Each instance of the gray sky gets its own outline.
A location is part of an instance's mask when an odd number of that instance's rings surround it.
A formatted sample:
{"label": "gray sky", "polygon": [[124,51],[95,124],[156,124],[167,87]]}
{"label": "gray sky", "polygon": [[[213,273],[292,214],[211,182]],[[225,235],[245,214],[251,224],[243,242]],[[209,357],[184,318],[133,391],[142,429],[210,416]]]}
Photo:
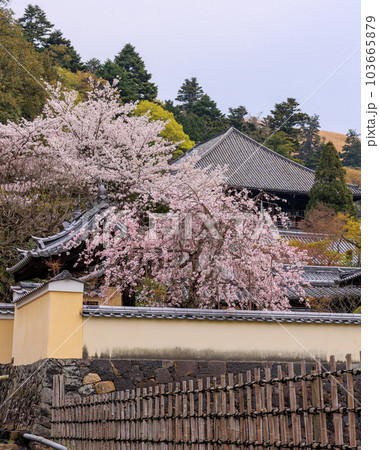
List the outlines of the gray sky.
{"label": "gray sky", "polygon": [[[185,78],[196,76],[206,93],[215,101],[223,112],[227,113],[230,106],[245,105],[251,115],[267,115],[274,104],[293,96],[302,104],[360,45],[360,1],[356,0],[268,0],[264,2],[256,0],[159,0],[110,0],[106,2],[97,0],[11,0],[10,6],[19,18],[28,3],[37,4],[46,12],[48,18],[72,43],[84,61],[94,57],[102,61],[115,56],[127,42],[133,44],[141,56],[159,89],[158,96],[160,100],[173,99]],[[309,114],[319,114],[322,129],[344,133],[350,128],[360,131],[360,52],[358,51],[327,83],[305,103],[301,109]]]}

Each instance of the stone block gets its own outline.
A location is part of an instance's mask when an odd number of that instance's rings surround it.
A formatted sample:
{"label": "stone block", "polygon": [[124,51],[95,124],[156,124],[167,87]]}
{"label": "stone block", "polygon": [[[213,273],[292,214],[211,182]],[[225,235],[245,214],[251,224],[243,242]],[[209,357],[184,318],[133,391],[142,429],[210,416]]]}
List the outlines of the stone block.
{"label": "stone block", "polygon": [[162,367],[162,361],[160,360],[143,360],[139,362],[140,369],[144,374],[144,376],[148,378],[154,376],[154,373],[157,369]]}
{"label": "stone block", "polygon": [[170,360],[163,360],[162,363],[162,368],[165,368],[174,367],[174,361]]}
{"label": "stone block", "polygon": [[127,374],[131,371],[132,367],[132,364],[130,360],[115,360],[113,361],[112,361],[114,366],[120,374]]}
{"label": "stone block", "polygon": [[83,386],[81,386],[78,390],[78,392],[79,394],[84,396],[94,394],[95,392],[95,390],[92,384],[87,384]]}
{"label": "stone block", "polygon": [[103,394],[112,392],[116,390],[114,383],[111,381],[101,381],[94,385],[97,394]]}
{"label": "stone block", "polygon": [[96,373],[88,373],[83,379],[83,383],[84,385],[97,383],[101,381],[101,377]]}
{"label": "stone block", "polygon": [[130,379],[122,377],[118,377],[114,380],[114,384],[115,386],[117,391],[123,391],[132,389],[136,388],[134,384]]}
{"label": "stone block", "polygon": [[170,372],[165,368],[157,368],[155,372],[155,381],[159,384],[163,384],[168,383],[173,381],[173,379],[171,376]]}
{"label": "stone block", "polygon": [[209,371],[212,377],[213,376],[218,377],[222,375],[226,374],[226,363],[223,361],[210,361],[208,367],[209,367]]}
{"label": "stone block", "polygon": [[103,379],[109,380],[113,381],[114,380],[116,376],[113,370],[109,360],[99,359],[97,360],[92,360],[90,366],[89,366],[91,373],[96,373]]}
{"label": "stone block", "polygon": [[198,371],[198,363],[195,361],[176,361],[175,364],[175,369],[179,377],[185,377],[187,376],[196,374]]}

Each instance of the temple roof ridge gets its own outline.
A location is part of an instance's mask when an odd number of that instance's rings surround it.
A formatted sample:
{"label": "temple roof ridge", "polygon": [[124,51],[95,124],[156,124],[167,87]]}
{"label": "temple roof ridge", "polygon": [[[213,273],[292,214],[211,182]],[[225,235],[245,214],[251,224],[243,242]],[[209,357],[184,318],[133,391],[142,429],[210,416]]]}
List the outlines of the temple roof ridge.
{"label": "temple roof ridge", "polygon": [[[228,130],[203,142],[198,144],[181,157],[197,152],[199,159],[197,166],[201,168],[208,168],[214,166],[229,166],[226,173],[228,185],[272,192],[288,192],[308,195],[310,190],[314,183],[315,171],[296,162],[264,146],[235,128],[231,126]],[[361,192],[357,185],[347,184],[355,196],[360,198]]]}

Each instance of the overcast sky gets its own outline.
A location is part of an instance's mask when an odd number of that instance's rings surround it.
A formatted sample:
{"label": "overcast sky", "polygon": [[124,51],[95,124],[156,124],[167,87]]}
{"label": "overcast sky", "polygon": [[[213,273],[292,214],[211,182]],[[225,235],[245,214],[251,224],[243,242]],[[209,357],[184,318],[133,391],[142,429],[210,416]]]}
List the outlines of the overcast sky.
{"label": "overcast sky", "polygon": [[[158,95],[160,100],[173,99],[185,78],[196,76],[203,88],[225,114],[229,108],[244,104],[251,115],[267,115],[274,104],[293,96],[302,104],[360,45],[360,2],[356,0],[319,0],[315,1],[293,0],[186,0],[107,0],[11,0],[10,6],[19,18],[28,3],[37,4],[46,12],[48,18],[72,43],[84,61],[94,57],[102,61],[115,56],[128,41],[136,47],[159,90]],[[321,129],[344,133],[350,128],[360,131],[360,52],[358,51],[303,105],[302,110],[310,114],[320,114]]]}

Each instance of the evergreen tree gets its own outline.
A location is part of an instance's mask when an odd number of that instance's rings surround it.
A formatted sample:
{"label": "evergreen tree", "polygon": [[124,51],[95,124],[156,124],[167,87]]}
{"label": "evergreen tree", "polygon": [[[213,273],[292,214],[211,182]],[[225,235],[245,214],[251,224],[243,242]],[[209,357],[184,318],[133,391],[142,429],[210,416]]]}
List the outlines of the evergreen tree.
{"label": "evergreen tree", "polygon": [[187,112],[188,111],[204,119],[209,123],[216,121],[219,121],[224,118],[224,116],[217,106],[216,102],[212,100],[206,93],[200,99],[193,104],[191,108],[188,108]]}
{"label": "evergreen tree", "polygon": [[56,64],[64,68],[68,69],[72,72],[76,72],[78,70],[82,70],[84,67],[81,61],[81,57],[74,48],[71,43],[71,41],[63,37],[63,33],[59,30],[55,29],[45,41],[45,45],[44,46],[48,53],[50,57],[54,60]]}
{"label": "evergreen tree", "polygon": [[176,120],[183,126],[184,133],[186,133],[192,141],[194,141],[197,143],[201,142],[205,140],[207,135],[207,128],[205,120],[199,117],[191,112],[185,114],[181,113],[175,116]]}
{"label": "evergreen tree", "polygon": [[257,138],[256,133],[257,129],[256,122],[253,117],[248,117],[246,121],[248,113],[246,106],[241,105],[236,108],[229,107],[229,114],[227,118],[229,125],[237,129],[243,133],[255,139]]}
{"label": "evergreen tree", "polygon": [[239,129],[243,128],[244,121],[244,117],[248,114],[248,112],[245,106],[240,105],[236,108],[229,107],[228,110],[229,110],[229,114],[227,118],[228,118],[230,125],[237,129]]}
{"label": "evergreen tree", "polygon": [[91,58],[91,59],[87,61],[84,65],[85,70],[88,72],[90,72],[96,75],[102,68],[103,67],[100,60],[96,58]]}
{"label": "evergreen tree", "polygon": [[292,159],[291,156],[295,149],[294,148],[293,142],[289,136],[283,131],[279,131],[273,134],[265,141],[265,146],[286,157]]}
{"label": "evergreen tree", "polygon": [[267,116],[266,120],[268,121],[271,131],[276,132],[280,131],[286,134],[292,142],[293,153],[298,153],[300,148],[299,138],[301,130],[301,124],[308,119],[308,115],[302,112],[299,107],[299,103],[293,98],[287,98],[287,101],[275,104],[274,109],[270,111],[271,115]]}
{"label": "evergreen tree", "polygon": [[22,28],[25,36],[27,40],[33,44],[35,48],[42,51],[44,47],[46,41],[51,31],[54,26],[51,22],[49,22],[44,11],[37,5],[33,5],[29,4],[26,8],[24,14],[18,21]]}
{"label": "evergreen tree", "polygon": [[151,75],[146,70],[144,62],[133,46],[127,43],[115,58],[113,63],[109,60],[104,64],[103,68],[98,71],[97,75],[111,82],[112,82],[116,76],[120,78],[118,89],[120,93],[121,100],[126,103],[131,101],[144,100],[152,101],[156,98],[158,90],[156,85],[150,81]]}
{"label": "evergreen tree", "polygon": [[132,101],[138,100],[138,85],[133,82],[129,73],[124,69],[114,62],[108,59],[102,66],[97,73],[100,77],[112,83],[114,79],[118,79],[117,89],[120,93],[121,100],[125,103]]}
{"label": "evergreen tree", "polygon": [[325,145],[325,139],[323,138],[322,142],[308,153],[304,161],[304,165],[309,168],[313,170],[316,170],[320,163],[321,156],[323,149]]}
{"label": "evergreen tree", "polygon": [[361,142],[359,138],[359,134],[355,130],[349,129],[347,135],[346,142],[342,149],[342,157],[343,165],[347,167],[361,167]]}
{"label": "evergreen tree", "polygon": [[332,142],[329,141],[324,147],[322,153],[319,166],[316,171],[315,180],[309,195],[310,198],[306,208],[310,210],[320,204],[324,205],[333,209],[337,212],[342,212],[347,213],[353,216],[356,215],[353,200],[353,195],[347,186],[345,180],[345,171],[340,160],[338,153]]}
{"label": "evergreen tree", "polygon": [[321,139],[319,134],[320,126],[319,119],[319,115],[315,115],[311,116],[306,116],[301,125],[301,134],[300,132],[301,139],[301,143],[298,156],[302,161],[306,160],[307,156],[317,151],[320,144]]}
{"label": "evergreen tree", "polygon": [[177,96],[175,100],[181,103],[181,107],[183,110],[187,110],[191,108],[199,100],[200,100],[204,93],[202,88],[199,84],[196,77],[192,77],[191,79],[186,79],[180,88],[178,92]]}
{"label": "evergreen tree", "polygon": [[300,125],[307,119],[308,115],[304,113],[299,109],[300,104],[293,98],[287,98],[287,100],[280,103],[275,104],[275,108],[270,111],[272,116],[269,116],[271,128],[275,130],[279,129],[293,138],[297,138],[300,132]]}

